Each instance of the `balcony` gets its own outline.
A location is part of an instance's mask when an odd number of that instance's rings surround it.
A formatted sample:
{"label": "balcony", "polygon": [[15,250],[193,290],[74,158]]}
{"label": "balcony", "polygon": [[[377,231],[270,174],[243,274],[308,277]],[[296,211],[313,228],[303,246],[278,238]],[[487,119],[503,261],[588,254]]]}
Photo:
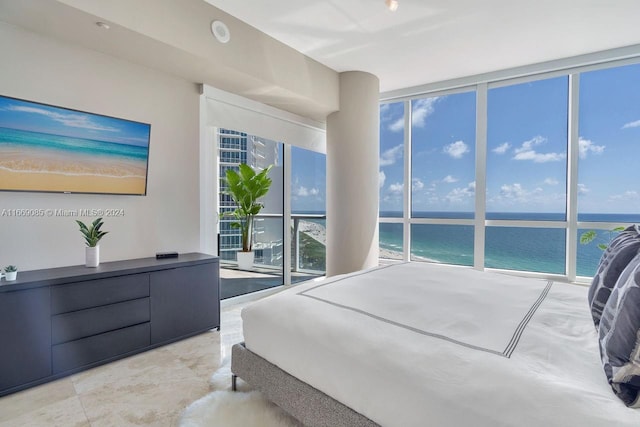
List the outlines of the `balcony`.
{"label": "balcony", "polygon": [[[283,269],[283,244],[282,215],[258,215],[254,229],[254,247],[255,257],[254,268],[250,271],[238,270],[235,253],[242,248],[236,229],[231,234],[221,236],[219,247],[221,262],[221,298],[224,299],[281,286],[284,282]],[[322,214],[292,214],[291,225],[292,236],[291,241],[291,283],[296,283],[323,276],[325,272],[326,258],[326,216]]]}

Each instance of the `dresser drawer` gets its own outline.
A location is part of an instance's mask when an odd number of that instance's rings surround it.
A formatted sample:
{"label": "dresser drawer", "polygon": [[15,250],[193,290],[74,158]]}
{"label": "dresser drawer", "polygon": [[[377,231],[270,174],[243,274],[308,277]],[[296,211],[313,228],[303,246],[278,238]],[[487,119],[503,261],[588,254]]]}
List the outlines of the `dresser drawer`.
{"label": "dresser drawer", "polygon": [[52,344],[58,344],[82,338],[150,321],[150,308],[149,297],[129,301],[57,315],[52,317]]}
{"label": "dresser drawer", "polygon": [[62,344],[52,346],[52,357],[53,373],[55,374],[78,368],[146,347],[150,345],[150,330],[149,323],[142,324]]}
{"label": "dresser drawer", "polygon": [[73,283],[67,285],[55,286],[51,288],[51,306],[52,314],[58,314],[120,302],[149,296],[149,273],[138,274]]}

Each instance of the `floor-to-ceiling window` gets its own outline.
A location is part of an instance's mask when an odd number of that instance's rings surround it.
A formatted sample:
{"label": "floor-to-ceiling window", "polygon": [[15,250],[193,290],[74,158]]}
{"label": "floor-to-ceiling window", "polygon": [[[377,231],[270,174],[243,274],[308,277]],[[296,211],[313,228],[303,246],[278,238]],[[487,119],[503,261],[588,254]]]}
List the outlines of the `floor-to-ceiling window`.
{"label": "floor-to-ceiling window", "polygon": [[[640,65],[625,61],[509,80],[503,79],[469,85],[458,90],[437,91],[381,104],[380,154],[380,245],[382,258],[391,242],[404,250],[395,252],[395,258],[422,260],[566,276],[572,279],[593,274],[602,252],[597,243],[607,244],[617,227],[640,221],[640,192],[635,189],[640,173],[634,162],[640,151]],[[591,230],[595,232],[595,242],[580,245],[580,236]],[[398,165],[395,179],[389,180],[394,163]],[[410,162],[404,162],[407,151],[410,156]]]}
{"label": "floor-to-ceiling window", "polygon": [[[200,209],[201,251],[209,253],[218,253],[221,259],[221,297],[226,298],[310,279],[324,274],[326,261],[325,230],[326,132],[322,123],[205,85],[200,99],[202,118],[200,153]],[[253,236],[254,263],[249,267],[238,268],[236,253],[241,247],[241,233],[230,224],[235,220],[227,215],[235,209],[234,202],[226,192],[224,177],[228,169],[238,169],[241,163],[248,164],[257,171],[273,165],[269,175],[272,180],[271,188],[266,196],[259,200],[264,206],[255,221]]]}
{"label": "floor-to-ceiling window", "polygon": [[[436,260],[452,264],[473,265],[474,245],[474,231],[472,223],[474,216],[475,190],[475,110],[476,106],[475,91],[464,92],[411,100],[411,260]],[[444,224],[442,220],[453,221],[458,219],[458,223]]]}
{"label": "floor-to-ceiling window", "polygon": [[553,229],[543,222],[526,226],[518,221],[566,221],[568,86],[568,76],[551,78],[490,88],[488,92],[487,115],[486,218],[495,221],[486,229],[485,246],[485,267],[565,274],[565,225]]}
{"label": "floor-to-ceiling window", "polygon": [[[405,117],[404,110],[405,106],[403,102],[383,104],[380,107],[380,127],[379,190],[379,210],[381,218],[387,218],[387,221],[401,221],[404,211],[404,202],[403,193],[404,183]],[[396,222],[386,222],[380,221],[379,226],[380,258],[399,260],[403,259],[403,224]]]}
{"label": "floor-to-ceiling window", "polygon": [[312,276],[324,275],[326,268],[326,155],[299,147],[291,146],[291,224],[292,282],[307,280]]}
{"label": "floor-to-ceiling window", "polygon": [[218,251],[225,269],[235,268],[236,254],[242,247],[242,237],[239,229],[232,226],[236,219],[230,215],[236,208],[236,204],[227,192],[227,186],[225,178],[227,170],[239,171],[239,164],[244,163],[259,171],[272,166],[269,176],[273,182],[269,191],[261,201],[263,208],[254,221],[253,236],[254,267],[251,272],[237,272],[223,277],[223,285],[221,291],[221,298],[227,298],[273,287],[283,284],[284,237],[283,228],[284,167],[283,144],[241,131],[219,128],[217,132],[218,158],[220,182],[219,187],[219,244]]}
{"label": "floor-to-ceiling window", "polygon": [[592,276],[595,272],[602,251],[597,244],[607,244],[616,234],[613,230],[618,223],[640,223],[640,191],[637,186],[640,181],[640,168],[637,163],[640,158],[640,64],[585,72],[580,75],[578,185],[578,206],[579,236],[592,229],[598,234],[590,245],[578,245],[577,258],[577,275]]}

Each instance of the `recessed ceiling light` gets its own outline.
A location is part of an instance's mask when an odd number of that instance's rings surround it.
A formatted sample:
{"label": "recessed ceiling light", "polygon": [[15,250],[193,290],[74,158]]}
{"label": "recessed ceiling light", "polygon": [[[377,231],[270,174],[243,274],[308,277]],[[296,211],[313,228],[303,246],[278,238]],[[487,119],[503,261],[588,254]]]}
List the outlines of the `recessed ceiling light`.
{"label": "recessed ceiling light", "polygon": [[230,32],[227,26],[221,21],[215,21],[211,22],[211,30],[216,39],[221,43],[225,43],[229,42],[230,38]]}
{"label": "recessed ceiling light", "polygon": [[98,21],[100,22],[96,22],[96,25],[101,28],[106,30],[110,29],[110,25],[104,22]]}
{"label": "recessed ceiling light", "polygon": [[385,3],[389,10],[394,11],[396,11],[398,8],[398,0],[385,0]]}

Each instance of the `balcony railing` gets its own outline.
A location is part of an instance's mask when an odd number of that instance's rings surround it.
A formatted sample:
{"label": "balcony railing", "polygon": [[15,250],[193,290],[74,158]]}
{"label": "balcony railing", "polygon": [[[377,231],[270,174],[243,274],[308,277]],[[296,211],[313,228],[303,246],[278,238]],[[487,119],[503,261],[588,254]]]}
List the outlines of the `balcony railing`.
{"label": "balcony railing", "polygon": [[313,273],[320,273],[324,274],[326,270],[326,215],[320,214],[292,214],[292,271],[296,272]]}
{"label": "balcony railing", "polygon": [[[324,274],[326,267],[326,214],[291,214],[292,236],[291,240],[292,272],[315,274]],[[283,234],[281,229],[273,230],[269,223],[274,219],[281,219],[283,215],[275,214],[262,214],[257,216],[254,225],[254,238],[255,264],[261,268],[274,269],[281,269],[283,264],[282,260],[283,254]],[[238,233],[235,229],[229,236],[233,236],[236,243],[225,241],[225,234],[221,234],[219,249],[222,261],[236,263],[236,252],[241,249],[241,244],[238,239]]]}

